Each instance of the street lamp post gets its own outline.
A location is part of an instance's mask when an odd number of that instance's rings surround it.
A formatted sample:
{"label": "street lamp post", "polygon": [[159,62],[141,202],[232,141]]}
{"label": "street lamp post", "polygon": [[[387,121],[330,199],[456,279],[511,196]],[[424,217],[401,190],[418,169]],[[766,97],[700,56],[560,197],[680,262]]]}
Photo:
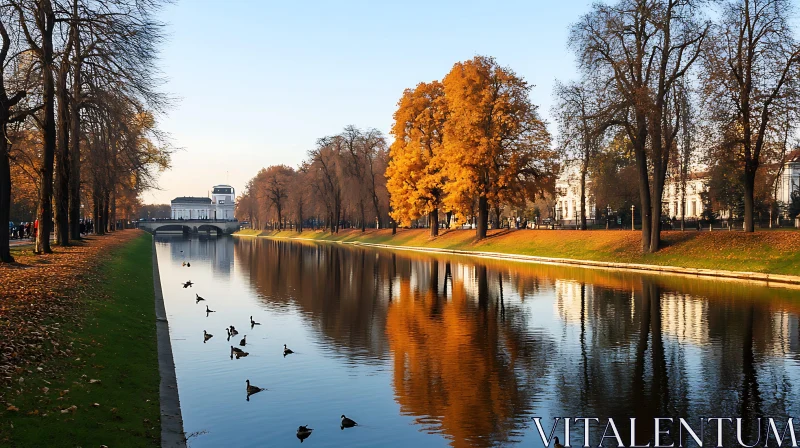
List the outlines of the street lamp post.
{"label": "street lamp post", "polygon": [[608,230],[610,227],[610,211],[611,213],[610,205],[608,205],[607,208],[607,224],[606,229]]}
{"label": "street lamp post", "polygon": [[631,207],[631,214],[632,230],[635,230],[635,205],[632,204]]}

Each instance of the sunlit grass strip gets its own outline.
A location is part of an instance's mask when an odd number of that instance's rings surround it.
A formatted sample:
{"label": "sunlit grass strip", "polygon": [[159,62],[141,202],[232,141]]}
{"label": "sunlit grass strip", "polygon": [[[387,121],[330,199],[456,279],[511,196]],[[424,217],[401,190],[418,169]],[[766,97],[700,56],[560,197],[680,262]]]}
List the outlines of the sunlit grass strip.
{"label": "sunlit grass strip", "polygon": [[522,230],[518,231],[500,230],[491,232],[485,240],[475,242],[475,232],[470,230],[450,230],[432,239],[427,229],[399,229],[397,235],[392,235],[390,230],[369,230],[363,234],[358,230],[347,230],[334,234],[318,231],[306,231],[299,233],[290,231],[272,232],[260,232],[262,236],[288,237],[383,244],[407,247],[423,247],[526,255],[552,258],[652,265],[789,275],[800,275],[800,231],[775,232],[763,231],[752,233],[722,231],[704,232],[689,231],[685,232],[675,231],[663,232],[664,248],[655,254],[641,254],[641,232],[621,231]]}
{"label": "sunlit grass strip", "polygon": [[[87,288],[78,292],[80,302],[84,307],[75,311],[84,313],[80,325],[69,319],[61,326],[63,338],[55,342],[61,347],[70,347],[70,355],[52,360],[46,372],[22,372],[23,381],[15,384],[0,412],[0,445],[24,447],[87,446],[142,447],[160,445],[159,380],[156,345],[151,236],[143,233],[118,249],[94,272]],[[52,320],[62,322],[57,315]]]}

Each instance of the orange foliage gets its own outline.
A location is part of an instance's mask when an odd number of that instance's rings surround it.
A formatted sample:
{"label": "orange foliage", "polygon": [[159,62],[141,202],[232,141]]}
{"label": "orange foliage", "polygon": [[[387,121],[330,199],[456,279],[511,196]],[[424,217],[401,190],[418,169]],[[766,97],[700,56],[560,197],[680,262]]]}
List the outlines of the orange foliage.
{"label": "orange foliage", "polygon": [[556,154],[551,148],[550,136],[529,97],[530,85],[508,68],[499,66],[492,57],[478,56],[471,60],[457,63],[444,79],[443,83],[450,114],[445,127],[443,159],[446,173],[449,181],[445,186],[446,197],[445,204],[463,216],[470,211],[476,197],[486,198],[489,204],[520,203],[526,197],[532,199],[551,181]]}
{"label": "orange foliage", "polygon": [[437,81],[429,83],[420,83],[413,89],[406,89],[398,104],[398,109],[394,115],[395,122],[392,129],[395,139],[390,149],[390,161],[386,172],[387,188],[391,196],[392,217],[404,225],[409,225],[411,221],[436,210],[441,206],[444,178],[442,172],[442,162],[439,154],[442,148],[444,127],[447,116],[447,105],[442,84]]}

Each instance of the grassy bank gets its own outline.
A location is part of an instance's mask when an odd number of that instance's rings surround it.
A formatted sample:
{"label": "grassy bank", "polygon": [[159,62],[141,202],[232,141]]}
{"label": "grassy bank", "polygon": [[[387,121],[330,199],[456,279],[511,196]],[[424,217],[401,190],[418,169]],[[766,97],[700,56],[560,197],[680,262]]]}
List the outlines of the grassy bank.
{"label": "grassy bank", "polygon": [[641,233],[628,231],[520,230],[504,230],[490,231],[489,237],[481,241],[475,241],[475,232],[471,230],[452,230],[444,232],[437,238],[430,238],[427,229],[398,229],[397,235],[392,235],[390,230],[369,230],[363,234],[357,230],[348,230],[335,234],[318,231],[305,231],[301,233],[289,231],[274,232],[240,231],[240,235],[306,238],[310,239],[383,244],[410,247],[423,247],[516,254],[555,258],[655,265],[793,275],[800,275],[800,231],[762,231],[749,234],[741,232],[717,231],[712,232],[672,231],[663,232],[664,247],[656,254],[641,254]]}
{"label": "grassy bank", "polygon": [[[4,391],[0,422],[0,445],[16,447],[63,446],[158,446],[160,438],[159,403],[159,380],[156,343],[152,264],[152,244],[150,235],[136,231],[127,231],[106,238],[123,239],[121,243],[98,251],[94,259],[83,260],[87,270],[69,287],[67,303],[62,309],[63,315],[48,316],[36,325],[49,329],[45,340],[34,342],[42,346],[42,352],[59,351],[59,355],[37,364],[34,358],[15,369],[13,381]],[[60,258],[55,254],[50,269],[59,269]]]}

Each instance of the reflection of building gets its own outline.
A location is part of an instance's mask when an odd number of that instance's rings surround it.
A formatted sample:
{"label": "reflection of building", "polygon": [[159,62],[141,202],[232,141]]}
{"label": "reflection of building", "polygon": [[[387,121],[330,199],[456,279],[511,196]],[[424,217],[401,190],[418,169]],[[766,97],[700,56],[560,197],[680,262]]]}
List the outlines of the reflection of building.
{"label": "reflection of building", "polygon": [[706,344],[709,340],[707,320],[708,306],[708,301],[699,299],[686,294],[678,294],[666,291],[661,297],[662,330],[664,335],[674,337],[681,343]]}
{"label": "reflection of building", "polygon": [[177,197],[171,201],[171,215],[172,219],[209,219],[230,220],[234,219],[235,193],[233,187],[226,185],[217,185],[213,187],[211,198],[205,197]]}
{"label": "reflection of building", "polygon": [[556,300],[554,303],[557,312],[564,322],[577,324],[581,323],[582,314],[587,307],[586,304],[594,298],[594,289],[591,284],[587,284],[572,280],[555,279],[554,285]]}

